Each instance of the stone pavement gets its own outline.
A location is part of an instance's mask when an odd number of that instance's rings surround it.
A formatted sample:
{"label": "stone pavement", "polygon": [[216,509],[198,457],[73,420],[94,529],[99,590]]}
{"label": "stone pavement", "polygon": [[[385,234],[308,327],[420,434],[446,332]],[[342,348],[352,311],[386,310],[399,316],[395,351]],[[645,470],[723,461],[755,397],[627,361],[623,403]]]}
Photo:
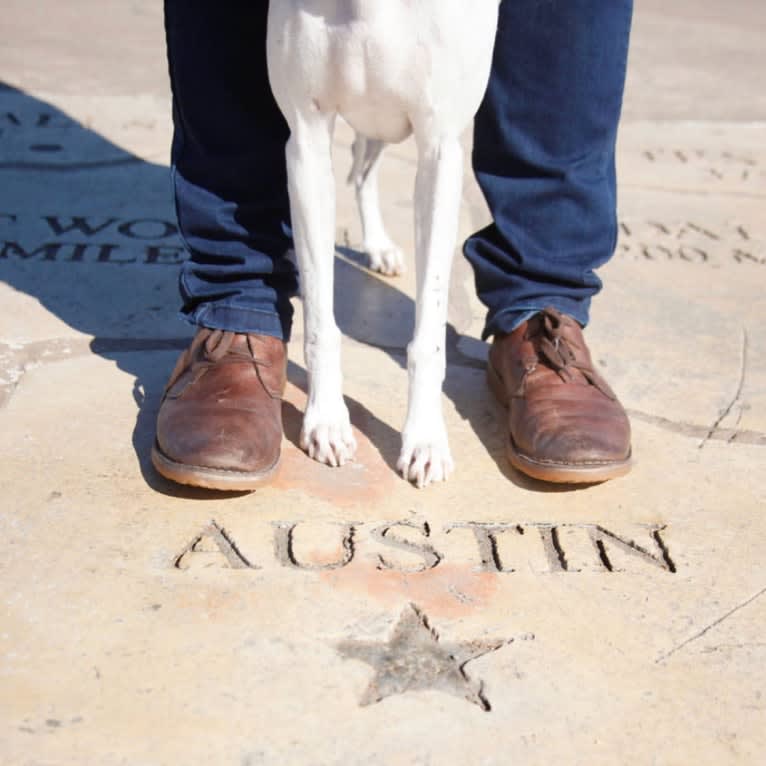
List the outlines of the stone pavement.
{"label": "stone pavement", "polygon": [[[170,121],[159,3],[6,0],[0,98],[0,537],[0,764],[158,764],[763,764],[766,739],[766,574],[763,570],[766,444],[766,92],[763,88],[765,13],[761,1],[639,2],[620,150],[621,238],[587,332],[596,359],[632,414],[636,466],[627,478],[585,489],[553,488],[522,478],[505,464],[503,415],[484,385],[481,315],[466,264],[458,256],[452,290],[445,403],[457,471],[450,482],[419,491],[398,479],[394,467],[405,402],[404,350],[413,320],[413,275],[390,281],[367,272],[356,249],[360,234],[349,191],[340,184],[337,273],[347,395],[360,447],[357,462],[337,470],[314,464],[295,447],[306,390],[299,329],[291,347],[283,470],[274,486],[251,494],[224,495],[174,487],[153,473],[148,458],[162,386],[191,331],[177,319],[176,272],[182,253],[174,222],[167,167]],[[410,143],[390,148],[382,171],[386,218],[396,238],[410,253],[414,153]],[[461,225],[463,236],[486,221],[486,212],[469,174]],[[339,179],[346,169],[349,131],[338,131]]]}

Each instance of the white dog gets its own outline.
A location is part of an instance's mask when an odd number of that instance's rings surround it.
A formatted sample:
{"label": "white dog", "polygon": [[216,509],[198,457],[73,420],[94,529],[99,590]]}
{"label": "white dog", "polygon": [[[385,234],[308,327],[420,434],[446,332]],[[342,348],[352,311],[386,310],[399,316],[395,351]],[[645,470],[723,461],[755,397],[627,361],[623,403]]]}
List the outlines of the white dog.
{"label": "white dog", "polygon": [[441,406],[441,387],[445,373],[445,336],[450,268],[455,247],[462,185],[463,154],[459,138],[478,108],[488,81],[497,22],[498,0],[270,0],[267,49],[271,88],[292,132],[286,150],[294,243],[301,275],[305,317],[305,359],[309,377],[308,399],[300,442],[314,460],[338,466],[353,457],[356,446],[342,392],[339,331],[333,313],[333,279],[335,196],[331,157],[332,132],[338,113],[358,132],[352,175],[357,183],[365,240],[373,268],[386,274],[400,273],[402,266],[401,254],[385,235],[377,204],[374,170],[384,142],[400,142],[413,133],[418,149],[418,165],[414,196],[417,294],[415,333],[408,347],[409,398],[398,469],[419,487],[447,478],[453,467]]}

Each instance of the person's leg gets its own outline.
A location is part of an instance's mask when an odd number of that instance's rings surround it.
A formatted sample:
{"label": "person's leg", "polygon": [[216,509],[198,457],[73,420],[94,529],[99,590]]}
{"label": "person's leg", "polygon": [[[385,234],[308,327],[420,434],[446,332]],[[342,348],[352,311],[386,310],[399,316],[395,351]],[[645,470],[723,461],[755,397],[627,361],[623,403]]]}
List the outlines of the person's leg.
{"label": "person's leg", "polygon": [[268,80],[265,43],[268,3],[231,0],[210,3],[205,0],[164,0],[169,67],[173,96],[174,136],[172,158],[177,214],[180,230],[190,256],[181,271],[180,282],[184,315],[196,325],[239,332],[262,333],[288,340],[292,311],[289,299],[298,286],[294,264],[284,256],[291,244],[284,228],[290,219],[284,150],[289,131],[272,95]]}
{"label": "person's leg", "polygon": [[164,0],[175,131],[172,156],[177,218],[190,258],[182,267],[180,281],[184,316],[199,328],[190,348],[181,356],[168,384],[158,416],[156,438],[151,461],[162,475],[178,482],[222,490],[244,490],[256,487],[274,475],[279,459],[282,436],[281,399],[286,377],[285,342],[289,336],[292,312],[289,298],[298,285],[295,268],[286,255],[291,243],[285,228],[289,217],[285,154],[288,129],[270,91],[266,62],[267,3],[244,0]]}
{"label": "person's leg", "polygon": [[478,295],[488,309],[485,337],[509,331],[534,312],[551,305],[586,325],[591,297],[602,287],[594,271],[612,256],[616,241],[615,142],[622,101],[633,0],[506,0],[502,2],[490,85],[475,122],[473,161],[475,174],[493,215],[493,223],[467,240],[464,251],[474,270]]}
{"label": "person's leg", "polygon": [[465,252],[474,269],[478,295],[489,309],[483,337],[494,336],[488,364],[488,380],[497,397],[509,407],[508,457],[516,469],[542,480],[561,482],[596,482],[622,475],[630,469],[630,426],[624,409],[594,366],[580,328],[587,323],[590,299],[602,286],[594,270],[611,258],[616,242],[615,143],[623,92],[632,10],[632,0],[508,0],[502,3],[490,85],[475,122],[474,171],[493,215],[493,223],[466,241]]}

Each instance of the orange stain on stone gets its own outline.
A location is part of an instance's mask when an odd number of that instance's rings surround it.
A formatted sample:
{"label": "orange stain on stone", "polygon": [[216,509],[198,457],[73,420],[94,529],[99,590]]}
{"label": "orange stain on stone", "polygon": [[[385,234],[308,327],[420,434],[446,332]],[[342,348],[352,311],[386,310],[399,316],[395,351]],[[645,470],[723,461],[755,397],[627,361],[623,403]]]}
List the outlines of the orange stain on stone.
{"label": "orange stain on stone", "polygon": [[322,582],[336,589],[345,589],[375,600],[387,607],[398,608],[405,602],[415,603],[431,617],[438,616],[455,618],[470,614],[485,607],[498,588],[498,577],[497,573],[477,572],[469,565],[443,563],[432,569],[419,573],[408,573],[373,568],[366,564],[351,565],[345,568],[321,573]]}
{"label": "orange stain on stone", "polygon": [[341,467],[328,466],[311,459],[299,446],[299,438],[306,397],[305,393],[294,385],[288,383],[284,398],[283,411],[284,435],[281,463],[278,474],[272,484],[277,489],[294,489],[342,507],[366,506],[387,495],[395,481],[400,480],[367,435],[374,428],[377,434],[390,442],[390,429],[375,418],[363,407],[348,401],[357,449],[354,461]]}

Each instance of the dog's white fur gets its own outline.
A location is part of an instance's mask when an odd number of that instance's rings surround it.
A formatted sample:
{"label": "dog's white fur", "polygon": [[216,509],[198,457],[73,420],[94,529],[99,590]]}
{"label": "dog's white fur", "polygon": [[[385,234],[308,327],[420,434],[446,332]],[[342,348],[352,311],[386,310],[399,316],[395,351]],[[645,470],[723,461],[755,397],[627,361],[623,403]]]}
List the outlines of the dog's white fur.
{"label": "dog's white fur", "polygon": [[342,392],[339,331],[333,313],[333,271],[335,216],[335,196],[331,157],[332,131],[338,113],[357,131],[353,173],[363,223],[364,245],[374,269],[391,275],[402,272],[402,255],[385,233],[377,204],[376,167],[384,142],[400,142],[413,133],[419,153],[414,201],[417,294],[415,333],[408,347],[409,400],[398,467],[404,477],[420,486],[447,478],[453,467],[441,405],[441,387],[445,373],[445,337],[449,277],[456,238],[462,184],[463,152],[458,138],[478,109],[489,75],[500,0],[317,0],[270,0],[267,49],[271,88],[292,132],[286,150],[293,235],[301,276],[305,318],[305,359],[309,376],[309,393],[300,442],[314,460],[338,466],[353,457],[356,446]]}

